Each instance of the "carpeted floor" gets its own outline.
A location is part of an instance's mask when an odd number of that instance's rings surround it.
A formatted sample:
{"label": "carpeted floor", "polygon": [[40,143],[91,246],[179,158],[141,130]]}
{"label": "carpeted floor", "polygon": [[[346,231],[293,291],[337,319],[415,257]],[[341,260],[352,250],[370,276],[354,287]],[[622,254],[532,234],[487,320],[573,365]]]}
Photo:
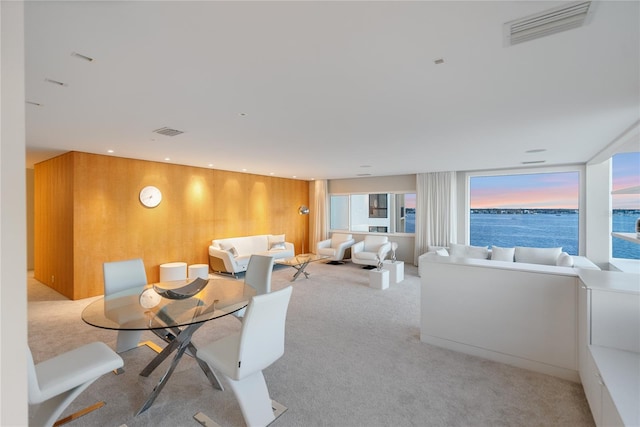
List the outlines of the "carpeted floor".
{"label": "carpeted floor", "polygon": [[[404,281],[383,291],[368,288],[368,272],[353,264],[333,265],[314,263],[306,269],[312,274],[309,279],[300,278],[295,282],[287,320],[285,355],[264,372],[271,396],[289,409],[271,425],[281,427],[334,426],[339,427],[410,426],[590,426],[594,425],[581,385],[567,381],[431,346],[419,341],[419,306],[420,284],[416,266],[406,265]],[[167,360],[147,379],[137,374],[153,356],[152,350],[142,347],[122,354],[125,364],[125,374],[103,376],[88,388],[66,411],[65,415],[101,400],[106,401],[106,406],[73,422],[68,426],[199,426],[192,416],[201,411],[222,426],[243,426],[244,422],[238,405],[229,387],[222,391],[213,389],[193,359],[185,356],[152,407],[140,416],[134,415],[168,366]],[[89,327],[80,318],[81,311],[92,299],[70,301],[30,277],[28,284],[29,343],[36,363],[87,342],[101,340],[114,348],[116,332]],[[240,321],[229,316],[207,323],[197,331],[193,340],[196,345],[220,338],[240,328]],[[272,288],[279,289],[290,284],[293,268],[278,266],[273,273]],[[151,332],[142,337],[160,343]]]}

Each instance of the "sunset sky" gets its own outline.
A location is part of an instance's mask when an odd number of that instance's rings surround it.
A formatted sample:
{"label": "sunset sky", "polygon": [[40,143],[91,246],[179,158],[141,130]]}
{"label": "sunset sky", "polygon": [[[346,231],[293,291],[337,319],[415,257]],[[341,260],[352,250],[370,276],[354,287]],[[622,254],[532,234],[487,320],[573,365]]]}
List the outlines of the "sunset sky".
{"label": "sunset sky", "polygon": [[[471,208],[551,208],[578,209],[579,176],[577,172],[566,172],[564,173],[554,173],[519,175],[475,177],[471,181]],[[613,189],[634,187],[640,185],[640,153],[627,153],[616,155],[613,162]],[[640,209],[640,194],[631,195],[613,195],[613,209]]]}

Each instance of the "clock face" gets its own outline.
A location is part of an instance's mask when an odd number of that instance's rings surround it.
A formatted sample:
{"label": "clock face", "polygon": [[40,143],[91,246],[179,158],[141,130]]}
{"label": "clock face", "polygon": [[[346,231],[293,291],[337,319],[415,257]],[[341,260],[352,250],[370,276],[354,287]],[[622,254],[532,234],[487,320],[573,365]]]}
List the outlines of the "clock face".
{"label": "clock face", "polygon": [[162,199],[162,195],[160,191],[157,187],[151,186],[145,186],[140,192],[139,198],[141,202],[144,206],[152,208],[158,206]]}

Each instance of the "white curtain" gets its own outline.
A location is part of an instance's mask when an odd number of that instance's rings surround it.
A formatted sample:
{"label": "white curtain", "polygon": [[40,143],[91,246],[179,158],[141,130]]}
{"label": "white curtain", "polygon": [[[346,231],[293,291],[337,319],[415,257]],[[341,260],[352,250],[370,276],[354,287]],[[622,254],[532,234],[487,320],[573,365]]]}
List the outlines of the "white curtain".
{"label": "white curtain", "polygon": [[418,265],[418,257],[427,251],[429,245],[448,246],[455,237],[456,213],[455,199],[456,177],[456,172],[435,172],[431,173],[417,174],[416,190],[416,218],[414,264]]}
{"label": "white curtain", "polygon": [[317,241],[318,242],[327,238],[328,229],[327,222],[327,189],[328,185],[326,180],[316,180],[312,183],[313,187],[310,189],[312,194],[310,218],[310,232],[309,253],[315,253]]}

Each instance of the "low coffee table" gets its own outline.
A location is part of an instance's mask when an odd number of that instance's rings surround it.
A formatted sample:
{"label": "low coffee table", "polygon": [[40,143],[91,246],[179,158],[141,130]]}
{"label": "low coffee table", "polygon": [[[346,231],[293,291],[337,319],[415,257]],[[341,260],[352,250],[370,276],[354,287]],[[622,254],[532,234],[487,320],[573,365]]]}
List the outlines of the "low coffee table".
{"label": "low coffee table", "polygon": [[322,260],[329,258],[329,256],[312,254],[301,254],[296,256],[288,258],[275,260],[275,263],[292,267],[298,271],[294,275],[291,281],[295,281],[301,273],[305,275],[306,278],[309,278],[309,273],[306,272],[305,269],[309,263]]}

